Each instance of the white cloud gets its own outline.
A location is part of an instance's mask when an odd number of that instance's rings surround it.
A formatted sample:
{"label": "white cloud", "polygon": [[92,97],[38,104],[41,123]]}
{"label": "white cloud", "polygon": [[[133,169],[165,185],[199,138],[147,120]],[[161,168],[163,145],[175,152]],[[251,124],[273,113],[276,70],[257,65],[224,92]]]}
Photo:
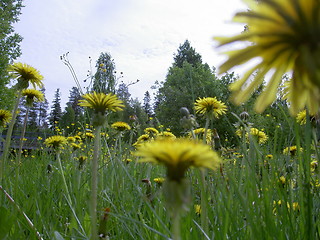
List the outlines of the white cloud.
{"label": "white cloud", "polygon": [[173,61],[173,56],[180,44],[189,39],[191,44],[210,66],[216,66],[223,59],[217,55],[212,37],[220,35],[229,35],[235,32],[239,32],[243,29],[243,25],[231,23],[231,19],[236,11],[246,9],[245,5],[239,0],[226,0],[222,1],[206,0],[193,1],[189,0],[98,0],[34,0],[27,1],[20,17],[20,21],[16,26],[16,31],[22,35],[24,39],[21,45],[23,54],[20,60],[36,67],[45,77],[45,83],[47,91],[47,97],[51,103],[56,87],[61,89],[63,102],[67,101],[69,91],[75,84],[67,68],[60,60],[60,55],[70,51],[69,58],[80,80],[85,79],[89,66],[89,55],[93,60],[93,67],[101,52],[109,52],[115,60],[117,70],[124,72],[124,82],[130,82],[140,79],[139,83],[130,87],[130,91],[134,97],[142,99],[145,91],[149,89],[155,80],[164,80],[166,74]]}

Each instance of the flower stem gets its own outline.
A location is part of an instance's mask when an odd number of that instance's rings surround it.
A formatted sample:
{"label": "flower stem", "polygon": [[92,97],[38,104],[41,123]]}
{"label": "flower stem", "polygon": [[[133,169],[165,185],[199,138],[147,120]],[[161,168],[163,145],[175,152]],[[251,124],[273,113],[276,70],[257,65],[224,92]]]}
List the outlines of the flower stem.
{"label": "flower stem", "polygon": [[0,180],[2,181],[6,163],[9,153],[10,146],[13,129],[16,119],[18,112],[17,113],[18,108],[22,93],[21,90],[18,93],[18,94],[12,115],[12,119],[10,123],[7,131],[6,138],[4,145],[4,149],[2,159],[0,162]]}
{"label": "flower stem", "polygon": [[97,198],[98,178],[98,164],[100,153],[100,141],[101,135],[100,137],[101,127],[103,126],[98,126],[95,128],[94,151],[92,163],[92,167],[91,172],[92,170],[91,183],[91,198],[90,202],[91,222],[91,240],[98,239],[97,224]]}
{"label": "flower stem", "polygon": [[[21,160],[22,151],[24,140],[27,124],[28,116],[30,108],[31,107],[27,107],[27,108],[25,116],[24,123],[21,135],[20,140],[19,150],[17,159],[18,169],[20,168]],[[19,171],[18,172],[19,174]]]}
{"label": "flower stem", "polygon": [[200,170],[200,180],[201,198],[201,224],[203,229],[205,233],[208,233],[209,229],[208,225],[208,221],[207,204],[207,196],[206,191],[205,176],[206,174],[205,170]]}
{"label": "flower stem", "polygon": [[62,166],[60,155],[60,152],[57,152],[56,155],[60,170],[63,181],[63,183],[65,187],[66,192],[68,200],[70,204],[72,203],[70,194],[68,188],[65,178],[64,173]]}
{"label": "flower stem", "polygon": [[175,240],[181,240],[180,231],[180,213],[178,210],[174,216],[173,214],[172,221],[173,221],[172,224],[172,239]]}

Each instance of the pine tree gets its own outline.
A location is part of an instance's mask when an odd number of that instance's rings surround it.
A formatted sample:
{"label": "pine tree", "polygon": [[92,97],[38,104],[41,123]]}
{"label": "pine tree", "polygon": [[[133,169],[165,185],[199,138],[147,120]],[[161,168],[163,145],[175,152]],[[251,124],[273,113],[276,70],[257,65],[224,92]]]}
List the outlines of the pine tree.
{"label": "pine tree", "polygon": [[177,54],[174,55],[174,62],[173,66],[176,67],[182,68],[185,61],[186,62],[190,64],[194,67],[199,64],[202,64],[202,58],[200,54],[196,52],[194,48],[193,48],[188,40],[186,40],[183,44],[179,46]]}
{"label": "pine tree", "polygon": [[60,89],[58,88],[55,92],[54,99],[52,103],[51,111],[49,117],[49,119],[50,129],[54,130],[58,125],[62,115],[61,104],[60,105],[61,101]]}
{"label": "pine tree", "polygon": [[83,119],[83,108],[78,105],[80,98],[81,100],[81,95],[78,88],[77,87],[73,87],[70,91],[69,100],[66,104],[66,107],[63,113],[61,118],[61,122],[60,126],[65,129],[66,133],[70,133],[72,132],[79,127],[81,122]]}
{"label": "pine tree", "polygon": [[149,119],[153,114],[152,112],[151,101],[151,97],[149,91],[146,91],[144,95],[143,103],[143,107],[145,111],[148,116]]}
{"label": "pine tree", "polygon": [[41,90],[44,95],[44,101],[35,103],[37,108],[38,114],[37,123],[38,127],[42,129],[46,129],[48,128],[48,124],[47,120],[48,116],[47,112],[49,107],[49,105],[48,101],[45,96],[45,88],[42,88]]}

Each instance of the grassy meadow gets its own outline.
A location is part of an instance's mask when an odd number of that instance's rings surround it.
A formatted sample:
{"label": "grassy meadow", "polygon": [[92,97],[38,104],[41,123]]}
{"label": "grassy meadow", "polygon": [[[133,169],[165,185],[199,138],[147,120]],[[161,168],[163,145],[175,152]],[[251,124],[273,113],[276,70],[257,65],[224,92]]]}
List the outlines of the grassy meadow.
{"label": "grassy meadow", "polygon": [[[239,138],[238,147],[222,147],[217,150],[222,159],[220,167],[215,171],[207,170],[205,175],[205,189],[201,189],[201,170],[193,168],[187,171],[186,178],[190,186],[192,199],[180,218],[181,239],[319,239],[319,223],[320,191],[318,161],[319,156],[315,131],[308,120],[306,125],[293,124],[290,132],[283,133],[277,129],[274,137],[261,145],[254,136],[247,139]],[[90,163],[93,157],[94,143],[93,126],[87,126],[67,138],[69,142],[60,150],[61,166],[54,151],[46,146],[43,138],[38,140],[41,148],[24,154],[19,166],[14,155],[10,155],[5,170],[0,193],[0,215],[0,239],[89,239],[91,232],[90,203],[92,170]],[[132,154],[135,150],[130,136],[133,129],[117,132],[105,126],[101,134],[101,154],[99,159],[97,200],[98,231],[102,239],[170,239],[172,226],[169,209],[166,203],[162,190],[163,180],[167,177],[164,166],[136,162],[138,158]],[[286,142],[299,147],[286,153],[278,146],[279,134],[288,138]],[[206,207],[202,208],[203,200]],[[200,218],[205,215],[205,219]]]}

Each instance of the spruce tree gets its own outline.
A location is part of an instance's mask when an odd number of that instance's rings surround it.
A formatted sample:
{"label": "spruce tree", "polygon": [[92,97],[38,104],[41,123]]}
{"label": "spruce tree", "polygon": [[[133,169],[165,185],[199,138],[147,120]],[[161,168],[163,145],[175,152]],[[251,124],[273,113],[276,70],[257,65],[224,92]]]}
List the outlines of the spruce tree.
{"label": "spruce tree", "polygon": [[60,121],[62,115],[61,104],[61,98],[60,89],[58,88],[55,92],[54,99],[52,103],[51,111],[49,117],[49,121],[50,129],[54,130],[58,125]]}

